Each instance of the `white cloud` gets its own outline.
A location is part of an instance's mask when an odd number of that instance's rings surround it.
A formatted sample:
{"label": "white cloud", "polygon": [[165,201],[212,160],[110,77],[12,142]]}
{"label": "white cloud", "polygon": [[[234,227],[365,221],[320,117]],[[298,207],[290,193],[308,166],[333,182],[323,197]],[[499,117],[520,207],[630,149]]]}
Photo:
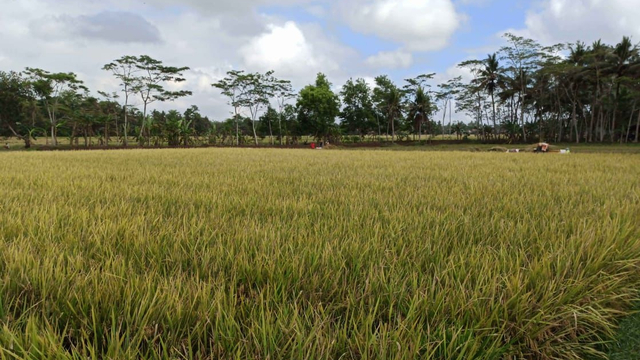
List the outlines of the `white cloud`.
{"label": "white cloud", "polygon": [[[175,108],[182,111],[193,104],[198,105],[204,115],[219,120],[229,116],[227,101],[211,84],[223,77],[228,70],[242,68],[253,71],[268,67],[278,71],[276,76],[293,79],[298,87],[313,81],[317,71],[327,72],[330,77],[337,78],[344,66],[340,63],[350,52],[337,41],[325,35],[319,25],[303,24],[275,25],[265,31],[267,24],[277,24],[273,18],[251,11],[242,14],[231,12],[220,14],[198,11],[188,7],[168,10],[158,7],[120,0],[92,1],[59,0],[54,4],[46,0],[21,0],[3,4],[3,10],[0,14],[0,50],[0,70],[22,70],[26,67],[42,68],[54,72],[75,72],[95,94],[99,90],[110,92],[118,90],[117,83],[108,72],[101,70],[103,65],[124,55],[148,55],[172,66],[189,66],[192,70],[185,73],[186,82],[180,84],[181,88],[193,91],[193,96],[170,103],[153,103],[152,109],[165,110]],[[101,31],[118,23],[118,18],[105,11],[134,15],[116,33]],[[250,52],[242,53],[239,48],[248,48],[253,44],[263,59]],[[132,33],[141,29],[146,30],[142,37]],[[79,35],[78,28],[93,30]],[[270,42],[274,37],[282,42]]]}
{"label": "white cloud", "polygon": [[103,11],[96,14],[75,16],[65,15],[44,17],[33,21],[29,25],[31,32],[40,37],[50,40],[66,36],[72,36],[113,42],[136,43],[152,43],[161,41],[159,30],[140,15],[128,12],[114,11]]}
{"label": "white cloud", "polygon": [[[461,19],[449,0],[345,0],[341,2],[326,0],[240,0],[232,1],[188,0],[148,0],[142,1],[108,0],[99,1],[55,0],[17,0],[4,2],[0,17],[0,70],[22,70],[26,67],[42,68],[53,72],[74,71],[95,94],[99,90],[110,92],[118,90],[117,83],[109,73],[100,69],[105,64],[124,55],[148,55],[172,66],[189,66],[192,70],[184,74],[187,81],[180,87],[193,91],[194,95],[171,103],[153,103],[152,109],[165,110],[175,108],[182,111],[192,104],[198,105],[204,114],[218,120],[230,115],[226,100],[211,84],[222,77],[230,69],[244,69],[251,71],[276,70],[276,76],[291,80],[297,90],[314,81],[317,72],[324,72],[337,89],[355,73],[370,80],[378,68],[400,68],[412,66],[414,50],[434,49],[445,44]],[[400,44],[398,51],[378,54],[366,60],[353,49],[343,44],[335,26],[343,21],[342,10],[351,11],[344,16],[344,22],[365,27],[368,33],[392,39]],[[260,7],[266,5],[298,6],[312,15],[326,19],[322,23],[294,21],[278,13],[260,14]],[[367,6],[373,12],[370,27],[362,24],[365,20],[359,5]],[[414,23],[406,22],[403,16],[420,18]],[[350,21],[349,14],[358,15]],[[446,19],[452,20],[453,26]]]}
{"label": "white cloud", "polygon": [[[263,5],[290,5],[309,4],[314,2],[314,0],[231,0],[171,0],[145,0],[144,4],[163,7],[187,6],[202,11],[209,13],[230,13],[228,12],[243,13],[250,12],[258,6]],[[119,3],[129,3],[131,0],[110,0]]]}
{"label": "white cloud", "polygon": [[434,78],[434,83],[438,84],[442,84],[448,81],[457,77],[461,77],[461,81],[464,83],[469,83],[474,79],[474,75],[469,68],[461,68],[456,65],[452,65],[443,73],[438,73]]}
{"label": "white cloud", "polygon": [[446,47],[451,37],[465,19],[464,15],[458,14],[451,0],[352,0],[342,2],[338,7],[344,20],[356,31],[368,34],[373,34],[387,40],[402,44],[408,51],[428,51],[439,50]]}
{"label": "white cloud", "polygon": [[238,50],[248,71],[262,71],[275,70],[276,76],[290,79],[296,87],[301,87],[313,81],[317,72],[322,72],[331,77],[342,77],[345,69],[341,64],[348,58],[354,55],[353,51],[340,45],[335,41],[326,37],[322,29],[317,26],[311,25],[302,26],[292,21],[288,21],[281,25],[275,24],[268,24],[265,31],[250,40]]}
{"label": "white cloud", "polygon": [[411,53],[400,50],[395,51],[387,52],[381,52],[377,54],[366,59],[365,62],[368,65],[374,68],[385,68],[389,69],[402,68],[406,68],[410,67],[413,63],[413,56]]}
{"label": "white cloud", "polygon": [[269,70],[277,67],[281,70],[289,71],[294,73],[305,72],[309,69],[314,69],[320,66],[317,56],[314,52],[313,45],[308,43],[305,36],[296,23],[290,21],[281,26],[273,24],[267,25],[267,32],[261,34],[255,37],[246,45],[239,50],[247,66],[261,70]]}
{"label": "white cloud", "polygon": [[519,33],[534,38],[544,43],[573,42],[578,40],[590,42],[600,39],[609,43],[615,44],[621,40],[623,36],[633,36],[637,41],[640,36],[640,5],[637,0],[544,0],[538,7],[527,14],[525,30]]}
{"label": "white cloud", "polygon": [[[0,63],[0,70],[11,70],[20,71],[27,67],[41,68],[54,72],[75,72],[95,94],[99,90],[110,92],[118,90],[118,84],[108,72],[101,70],[103,65],[124,55],[137,55],[146,54],[172,66],[189,66],[193,69],[185,73],[186,82],[179,84],[185,89],[193,91],[194,95],[171,103],[153,103],[152,109],[165,110],[175,108],[182,111],[194,104],[199,106],[203,114],[218,120],[228,117],[227,101],[210,84],[216,81],[229,70],[242,64],[236,50],[239,45],[251,38],[255,34],[246,29],[261,29],[263,25],[259,16],[246,16],[239,19],[230,14],[224,16],[204,15],[189,10],[162,13],[140,12],[124,4],[120,7],[112,8],[113,4],[88,1],[59,0],[54,5],[44,0],[21,0],[5,5],[0,13],[0,49],[11,49],[0,53],[5,57]],[[113,39],[101,33],[85,33],[80,37],[76,32],[76,25],[85,25],[108,9],[136,14],[137,23],[160,32],[159,36],[163,41],[159,42],[152,36],[145,38],[151,41],[131,43],[127,37],[126,28]],[[93,29],[100,30],[106,26],[103,17]],[[222,23],[231,19],[237,23],[229,29]],[[50,21],[47,27],[32,25],[38,23],[47,24],[47,19],[60,21]],[[244,30],[236,32],[236,27]]]}

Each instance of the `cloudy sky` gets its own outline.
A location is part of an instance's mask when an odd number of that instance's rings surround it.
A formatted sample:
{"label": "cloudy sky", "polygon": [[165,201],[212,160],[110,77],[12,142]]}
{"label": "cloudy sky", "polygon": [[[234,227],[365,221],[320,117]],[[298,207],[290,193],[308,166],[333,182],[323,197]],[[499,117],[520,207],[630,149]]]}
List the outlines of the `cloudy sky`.
{"label": "cloudy sky", "polygon": [[624,35],[631,35],[636,42],[640,39],[640,0],[181,0],[0,0],[0,70],[22,70],[26,67],[37,67],[52,71],[75,71],[93,90],[116,91],[118,83],[108,73],[101,70],[103,65],[123,55],[149,55],[170,65],[191,67],[183,88],[194,91],[194,96],[166,105],[153,105],[161,108],[176,107],[182,110],[194,103],[207,115],[217,120],[229,116],[226,101],[210,85],[232,69],[255,71],[275,70],[277,76],[291,80],[297,89],[313,81],[317,72],[323,71],[338,88],[350,77],[362,77],[369,80],[380,74],[388,74],[396,81],[426,73],[437,72],[440,83],[463,73],[454,65],[467,59],[482,58],[502,45],[501,35],[507,31],[536,39],[546,45],[580,39],[589,42],[600,38],[614,44]]}

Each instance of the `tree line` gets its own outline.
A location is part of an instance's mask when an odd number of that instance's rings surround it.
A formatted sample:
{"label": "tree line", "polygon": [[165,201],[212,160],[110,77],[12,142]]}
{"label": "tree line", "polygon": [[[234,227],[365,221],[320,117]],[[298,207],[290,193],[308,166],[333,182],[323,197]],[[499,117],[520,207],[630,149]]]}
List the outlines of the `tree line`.
{"label": "tree line", "polygon": [[[198,106],[192,106],[184,112],[149,110],[153,103],[171,101],[192,95],[191,91],[182,89],[188,67],[168,66],[148,56],[124,56],[103,66],[119,83],[119,91],[99,91],[95,97],[75,73],[53,73],[40,69],[28,68],[21,72],[0,72],[0,136],[21,138],[28,149],[35,137],[44,136],[48,145],[59,146],[59,136],[69,138],[69,144],[91,146],[96,138],[99,145],[129,146],[131,138],[140,146],[219,144],[234,145],[259,144],[259,138],[273,145],[291,145],[310,138],[335,142],[376,140],[421,140],[439,135],[454,135],[458,140],[473,135],[484,141],[529,142],[533,141],[574,142],[638,142],[640,133],[640,49],[626,36],[616,46],[597,41],[589,45],[582,42],[544,46],[530,39],[505,33],[506,45],[484,59],[465,61],[458,66],[469,71],[473,79],[465,82],[459,77],[434,85],[435,74],[424,74],[397,84],[385,75],[377,76],[372,84],[362,79],[350,79],[336,92],[325,74],[318,74],[315,82],[295,92],[290,81],[277,78],[273,71],[254,73],[232,70],[224,78],[211,85],[227,98],[231,116],[219,122],[201,115]],[[452,118],[464,114],[472,121],[462,122]]]}

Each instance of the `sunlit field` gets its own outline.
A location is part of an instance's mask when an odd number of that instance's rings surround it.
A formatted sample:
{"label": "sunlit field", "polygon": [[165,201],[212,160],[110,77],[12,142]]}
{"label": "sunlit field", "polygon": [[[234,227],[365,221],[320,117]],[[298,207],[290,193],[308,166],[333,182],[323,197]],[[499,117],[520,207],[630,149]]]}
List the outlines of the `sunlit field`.
{"label": "sunlit field", "polygon": [[634,309],[640,284],[640,156],[619,154],[527,154],[397,151],[332,151],[245,149],[195,149],[187,150],[137,150],[81,152],[0,152],[0,359],[581,359],[605,354],[620,321]]}

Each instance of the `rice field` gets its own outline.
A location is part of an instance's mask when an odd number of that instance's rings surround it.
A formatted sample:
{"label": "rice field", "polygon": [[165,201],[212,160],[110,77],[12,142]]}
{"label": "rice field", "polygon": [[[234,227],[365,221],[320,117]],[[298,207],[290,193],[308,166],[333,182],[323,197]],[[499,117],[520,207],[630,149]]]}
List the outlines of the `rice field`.
{"label": "rice field", "polygon": [[496,153],[222,149],[95,151],[91,152],[0,152],[0,359],[515,359],[566,359],[603,358],[621,320],[634,309],[640,288],[640,154],[604,154],[539,155]]}

